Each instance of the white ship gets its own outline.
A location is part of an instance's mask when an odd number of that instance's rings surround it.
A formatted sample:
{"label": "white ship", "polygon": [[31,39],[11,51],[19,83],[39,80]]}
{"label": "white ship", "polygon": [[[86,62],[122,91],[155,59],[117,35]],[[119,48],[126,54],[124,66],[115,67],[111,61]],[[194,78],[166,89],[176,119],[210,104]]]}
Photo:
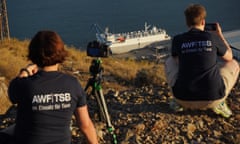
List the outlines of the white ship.
{"label": "white ship", "polygon": [[146,29],[137,31],[122,33],[118,33],[114,34],[109,32],[108,28],[105,29],[105,32],[101,33],[100,34],[100,30],[96,28],[97,34],[96,32],[97,41],[101,42],[99,43],[104,43],[109,46],[112,52],[112,54],[116,54],[125,53],[134,50],[146,47],[146,46],[151,44],[153,43],[160,42],[162,41],[171,39],[171,38],[166,32],[166,30],[159,28],[158,28],[155,26],[152,27],[146,23],[145,24],[145,28]]}

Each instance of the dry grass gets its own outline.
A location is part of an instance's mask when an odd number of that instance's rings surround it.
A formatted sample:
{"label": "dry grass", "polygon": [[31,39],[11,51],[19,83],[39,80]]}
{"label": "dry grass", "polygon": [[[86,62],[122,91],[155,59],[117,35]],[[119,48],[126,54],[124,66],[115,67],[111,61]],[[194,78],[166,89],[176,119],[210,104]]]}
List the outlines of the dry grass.
{"label": "dry grass", "polygon": [[[138,61],[130,59],[122,59],[111,57],[107,58],[102,59],[105,72],[106,75],[113,76],[117,80],[118,80],[124,84],[134,84],[137,74],[141,73],[141,71],[146,71],[148,79],[149,80],[157,84],[158,79],[160,80],[164,79],[163,69],[163,65],[156,65],[155,63],[144,60],[145,61]],[[20,41],[16,39],[12,39],[8,40],[1,41],[0,50],[1,55],[0,60],[0,76],[4,76],[8,80],[9,80],[15,77],[19,70],[21,68],[25,66],[30,62],[27,59],[27,48],[30,40]],[[69,56],[63,65],[63,68],[74,71],[79,71],[83,73],[88,73],[88,69],[91,63],[92,58],[87,56],[85,51],[79,50],[73,47],[65,46],[69,53]]]}
{"label": "dry grass", "polygon": [[12,105],[7,96],[7,85],[5,83],[5,78],[1,77],[0,80],[0,95],[1,93],[0,98],[0,115],[5,113],[11,105]]}
{"label": "dry grass", "polygon": [[[151,77],[157,77],[158,73],[152,72],[153,70],[156,71],[156,69],[161,69],[160,71],[164,70],[162,68],[162,67],[157,66],[155,63],[144,60],[145,61],[137,61],[129,59],[116,59],[112,58],[108,60],[106,58],[105,63],[106,63],[104,67],[105,67],[106,71],[107,71],[113,75],[120,80],[126,81],[126,82],[130,84],[134,84],[135,82],[136,77],[139,72],[146,69],[147,70],[149,71],[146,76]],[[153,74],[152,76],[150,75]]]}
{"label": "dry grass", "polygon": [[26,57],[27,55],[27,49],[28,41],[19,41],[15,39],[10,39],[12,40],[5,40],[0,42],[0,54],[1,52],[0,61],[0,76],[4,76],[8,80],[13,78],[19,70],[21,68],[25,66],[28,62]]}

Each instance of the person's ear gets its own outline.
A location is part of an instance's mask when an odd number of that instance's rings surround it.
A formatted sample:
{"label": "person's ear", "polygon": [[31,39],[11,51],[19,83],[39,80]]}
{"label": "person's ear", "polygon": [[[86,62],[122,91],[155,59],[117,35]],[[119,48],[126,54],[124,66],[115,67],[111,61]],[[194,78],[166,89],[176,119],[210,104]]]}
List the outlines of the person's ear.
{"label": "person's ear", "polygon": [[205,26],[205,25],[206,22],[204,18],[201,22],[201,25],[204,26]]}

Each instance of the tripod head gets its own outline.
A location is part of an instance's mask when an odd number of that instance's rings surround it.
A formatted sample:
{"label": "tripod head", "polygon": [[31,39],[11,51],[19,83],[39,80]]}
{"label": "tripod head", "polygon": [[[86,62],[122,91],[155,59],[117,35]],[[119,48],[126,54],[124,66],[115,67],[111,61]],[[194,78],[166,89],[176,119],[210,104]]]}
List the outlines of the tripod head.
{"label": "tripod head", "polygon": [[87,86],[86,84],[85,91],[89,88],[88,87],[92,86],[91,87],[93,88],[92,91],[93,96],[95,93],[95,89],[99,89],[101,88],[102,76],[103,71],[102,62],[100,58],[95,58],[97,59],[93,59],[89,68],[89,71],[92,77],[88,79]]}
{"label": "tripod head", "polygon": [[95,58],[97,59],[93,59],[89,68],[89,71],[93,77],[101,76],[99,77],[101,78],[102,77],[102,73],[104,69],[103,70],[102,64],[102,60],[99,58]]}

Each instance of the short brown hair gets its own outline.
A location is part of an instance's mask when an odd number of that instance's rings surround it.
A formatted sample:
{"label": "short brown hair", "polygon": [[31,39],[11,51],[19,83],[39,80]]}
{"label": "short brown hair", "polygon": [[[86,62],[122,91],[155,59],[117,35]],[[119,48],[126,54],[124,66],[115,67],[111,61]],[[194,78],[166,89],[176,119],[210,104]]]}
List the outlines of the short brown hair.
{"label": "short brown hair", "polygon": [[189,7],[188,6],[184,12],[186,20],[186,22],[189,27],[192,26],[197,25],[201,23],[201,19],[202,20],[206,18],[207,11],[206,13],[205,7],[199,4],[191,4]]}
{"label": "short brown hair", "polygon": [[29,46],[29,50],[28,57],[33,63],[38,65],[40,67],[55,65],[55,64],[64,62],[65,59],[67,55],[67,51],[64,48],[64,44],[61,38],[56,32],[50,31],[39,31],[33,38],[30,43]]}

